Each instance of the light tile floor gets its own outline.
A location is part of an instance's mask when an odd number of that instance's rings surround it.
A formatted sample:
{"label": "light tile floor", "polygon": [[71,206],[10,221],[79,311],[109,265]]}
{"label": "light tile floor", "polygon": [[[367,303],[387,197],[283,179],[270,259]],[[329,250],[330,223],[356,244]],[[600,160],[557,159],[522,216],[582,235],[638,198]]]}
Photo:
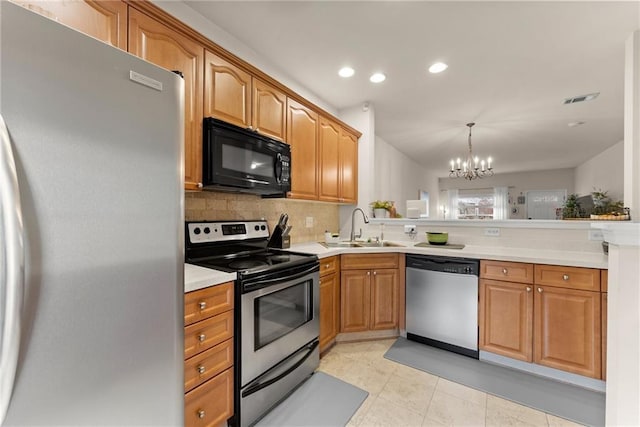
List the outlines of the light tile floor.
{"label": "light tile floor", "polygon": [[486,393],[476,390],[386,359],[383,356],[396,339],[337,344],[321,359],[319,370],[368,391],[369,395],[362,405],[348,423],[347,427],[446,426],[539,426],[560,427],[579,426],[574,423]]}

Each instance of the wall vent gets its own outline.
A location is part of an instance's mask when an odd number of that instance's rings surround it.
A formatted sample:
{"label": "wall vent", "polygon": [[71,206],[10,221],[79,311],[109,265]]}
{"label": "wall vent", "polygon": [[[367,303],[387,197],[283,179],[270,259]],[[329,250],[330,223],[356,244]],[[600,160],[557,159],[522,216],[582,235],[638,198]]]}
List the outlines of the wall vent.
{"label": "wall vent", "polygon": [[599,95],[599,91],[598,93],[594,93],[567,98],[564,100],[563,104],[569,104],[586,101],[592,100],[598,97]]}

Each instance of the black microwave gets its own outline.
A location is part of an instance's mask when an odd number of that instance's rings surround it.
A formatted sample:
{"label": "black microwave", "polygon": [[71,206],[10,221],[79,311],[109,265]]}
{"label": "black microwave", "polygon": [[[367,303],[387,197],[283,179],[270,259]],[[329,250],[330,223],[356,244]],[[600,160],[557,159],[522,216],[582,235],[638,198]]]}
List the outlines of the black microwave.
{"label": "black microwave", "polygon": [[203,189],[230,191],[257,194],[266,197],[286,197],[286,193],[291,190],[291,152],[288,144],[268,138],[253,131],[235,126],[213,118],[205,118],[203,124]]}

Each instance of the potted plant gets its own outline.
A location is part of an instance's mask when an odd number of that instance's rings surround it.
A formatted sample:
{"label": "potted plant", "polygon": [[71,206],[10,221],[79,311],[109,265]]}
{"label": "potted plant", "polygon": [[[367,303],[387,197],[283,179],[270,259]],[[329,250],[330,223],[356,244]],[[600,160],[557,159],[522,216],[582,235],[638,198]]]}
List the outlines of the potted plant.
{"label": "potted plant", "polygon": [[376,218],[384,218],[388,217],[388,214],[393,205],[391,202],[387,201],[376,200],[376,201],[370,203],[373,210],[374,216]]}
{"label": "potted plant", "polygon": [[578,199],[578,194],[570,194],[563,205],[562,211],[562,215],[563,219],[581,218],[584,214],[584,210],[581,208],[580,204],[577,199]]}

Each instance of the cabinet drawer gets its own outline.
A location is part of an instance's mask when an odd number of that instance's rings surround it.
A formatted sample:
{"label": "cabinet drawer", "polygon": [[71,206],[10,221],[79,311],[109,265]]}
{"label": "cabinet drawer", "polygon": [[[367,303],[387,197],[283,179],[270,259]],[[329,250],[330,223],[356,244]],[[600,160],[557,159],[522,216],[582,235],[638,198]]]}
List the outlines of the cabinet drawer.
{"label": "cabinet drawer", "polygon": [[187,293],[184,297],[185,308],[184,313],[184,322],[185,326],[211,317],[229,310],[233,309],[233,305],[234,287],[232,281],[224,284],[213,286],[203,289]]}
{"label": "cabinet drawer", "polygon": [[534,280],[534,268],[533,264],[513,262],[494,261],[486,260],[481,260],[480,265],[480,278],[506,281],[533,284]]}
{"label": "cabinet drawer", "polygon": [[601,281],[601,292],[608,292],[608,270],[601,270],[601,277],[600,275]]}
{"label": "cabinet drawer", "polygon": [[233,368],[230,368],[185,395],[185,426],[194,427],[214,427],[220,425],[233,415],[234,411],[233,400]]}
{"label": "cabinet drawer", "polygon": [[320,277],[325,276],[337,272],[339,269],[339,257],[337,256],[332,257],[324,258],[320,260]]}
{"label": "cabinet drawer", "polygon": [[226,312],[205,320],[186,327],[184,335],[185,343],[185,360],[228,339],[233,336],[233,311]]}
{"label": "cabinet drawer", "polygon": [[535,285],[545,285],[566,288],[594,291],[600,291],[600,270],[587,268],[549,265],[541,265],[535,264]]}
{"label": "cabinet drawer", "polygon": [[189,391],[217,375],[233,365],[233,339],[229,339],[185,361],[184,367],[185,387],[185,392]]}
{"label": "cabinet drawer", "polygon": [[351,269],[371,269],[398,268],[398,254],[377,253],[379,254],[352,254],[342,255],[340,260],[341,268],[342,270]]}

